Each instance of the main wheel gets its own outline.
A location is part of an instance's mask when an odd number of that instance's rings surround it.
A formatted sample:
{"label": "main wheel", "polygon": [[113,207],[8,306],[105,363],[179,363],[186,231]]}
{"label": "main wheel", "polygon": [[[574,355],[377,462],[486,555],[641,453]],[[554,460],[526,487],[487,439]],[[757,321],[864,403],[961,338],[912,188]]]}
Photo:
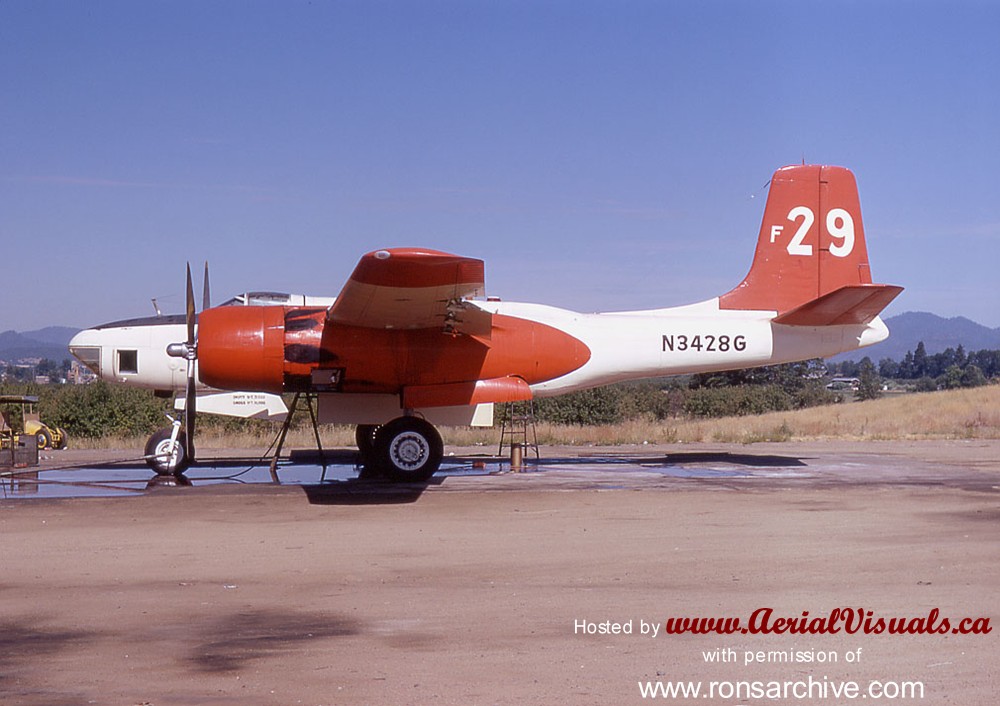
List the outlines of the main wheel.
{"label": "main wheel", "polygon": [[179,475],[191,464],[185,452],[186,444],[186,436],[184,431],[180,431],[175,442],[171,442],[172,428],[165,428],[159,430],[149,437],[145,447],[145,461],[159,475]]}
{"label": "main wheel", "polygon": [[358,425],[355,434],[355,440],[363,461],[369,460],[373,455],[375,448],[375,434],[380,427],[377,425]]}
{"label": "main wheel", "polygon": [[66,449],[68,445],[68,437],[65,431],[61,428],[56,428],[59,439],[54,448],[58,450]]}
{"label": "main wheel", "polygon": [[402,482],[425,482],[438,470],[443,456],[443,443],[437,430],[430,423],[415,417],[400,417],[381,427],[375,432],[374,445],[374,459],[381,472],[391,480]]}
{"label": "main wheel", "polygon": [[359,452],[359,462],[360,470],[358,478],[364,480],[375,480],[380,478],[381,474],[375,451],[375,436],[380,427],[379,425],[357,425],[355,435],[355,439]]}

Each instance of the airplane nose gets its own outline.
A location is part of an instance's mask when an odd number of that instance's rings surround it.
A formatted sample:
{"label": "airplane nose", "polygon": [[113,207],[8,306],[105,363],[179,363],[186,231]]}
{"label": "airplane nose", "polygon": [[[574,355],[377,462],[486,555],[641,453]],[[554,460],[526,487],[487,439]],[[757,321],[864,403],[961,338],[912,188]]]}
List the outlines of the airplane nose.
{"label": "airplane nose", "polygon": [[101,347],[96,340],[97,332],[95,329],[87,329],[76,334],[69,343],[69,349],[71,354],[84,365],[97,375],[101,377]]}

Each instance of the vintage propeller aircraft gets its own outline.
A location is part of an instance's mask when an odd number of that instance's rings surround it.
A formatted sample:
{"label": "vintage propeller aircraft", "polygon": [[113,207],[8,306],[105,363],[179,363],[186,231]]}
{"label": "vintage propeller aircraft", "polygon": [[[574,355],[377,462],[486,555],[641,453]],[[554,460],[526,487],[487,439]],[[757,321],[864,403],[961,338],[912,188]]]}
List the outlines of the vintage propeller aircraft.
{"label": "vintage propeller aircraft", "polygon": [[[146,454],[160,473],[178,472],[194,459],[193,434],[196,407],[216,413],[250,412],[244,416],[275,416],[285,413],[278,394],[292,392],[317,394],[319,421],[356,424],[358,446],[366,463],[393,480],[424,481],[439,468],[444,446],[435,425],[492,424],[492,404],[560,394],[629,379],[734,369],[826,357],[883,341],[889,333],[878,315],[903,289],[872,282],[855,178],[842,167],[803,165],[781,168],[773,175],[751,270],[739,285],[721,296],[695,304],[655,310],[586,314],[553,307],[485,298],[483,261],[422,248],[379,249],[363,256],[337,298],[255,303],[247,301],[208,306],[197,317],[189,268],[186,315],[180,320],[127,327],[128,321],[80,332],[69,345],[73,354],[104,377],[163,390],[184,390],[184,430],[179,422],[151,437]],[[123,371],[121,350],[145,352],[126,356]]]}

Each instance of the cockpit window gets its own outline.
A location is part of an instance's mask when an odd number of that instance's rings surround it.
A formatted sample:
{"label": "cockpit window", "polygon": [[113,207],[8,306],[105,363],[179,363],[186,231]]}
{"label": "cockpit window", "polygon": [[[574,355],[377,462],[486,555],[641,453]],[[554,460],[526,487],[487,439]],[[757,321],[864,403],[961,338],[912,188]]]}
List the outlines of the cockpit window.
{"label": "cockpit window", "polygon": [[97,375],[101,376],[101,351],[100,347],[90,346],[72,346],[69,351],[84,365]]}
{"label": "cockpit window", "polygon": [[137,350],[123,350],[119,349],[117,352],[117,366],[119,374],[138,374],[137,355]]}
{"label": "cockpit window", "polygon": [[251,292],[238,295],[223,303],[222,306],[257,306],[286,305],[290,303],[291,299],[291,295],[287,293],[273,292]]}

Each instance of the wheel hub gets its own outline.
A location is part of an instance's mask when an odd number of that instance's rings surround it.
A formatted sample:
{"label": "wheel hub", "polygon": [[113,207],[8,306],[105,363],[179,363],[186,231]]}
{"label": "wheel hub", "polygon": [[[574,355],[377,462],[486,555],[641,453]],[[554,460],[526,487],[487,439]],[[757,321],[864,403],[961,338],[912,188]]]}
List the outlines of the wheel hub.
{"label": "wheel hub", "polygon": [[404,432],[393,439],[391,446],[391,456],[394,463],[397,467],[407,470],[414,470],[420,468],[427,460],[429,456],[429,445],[424,437],[414,432]]}
{"label": "wheel hub", "polygon": [[168,437],[155,446],[155,455],[160,458],[164,459],[165,465],[171,467],[175,467],[179,459],[180,443],[171,441]]}

